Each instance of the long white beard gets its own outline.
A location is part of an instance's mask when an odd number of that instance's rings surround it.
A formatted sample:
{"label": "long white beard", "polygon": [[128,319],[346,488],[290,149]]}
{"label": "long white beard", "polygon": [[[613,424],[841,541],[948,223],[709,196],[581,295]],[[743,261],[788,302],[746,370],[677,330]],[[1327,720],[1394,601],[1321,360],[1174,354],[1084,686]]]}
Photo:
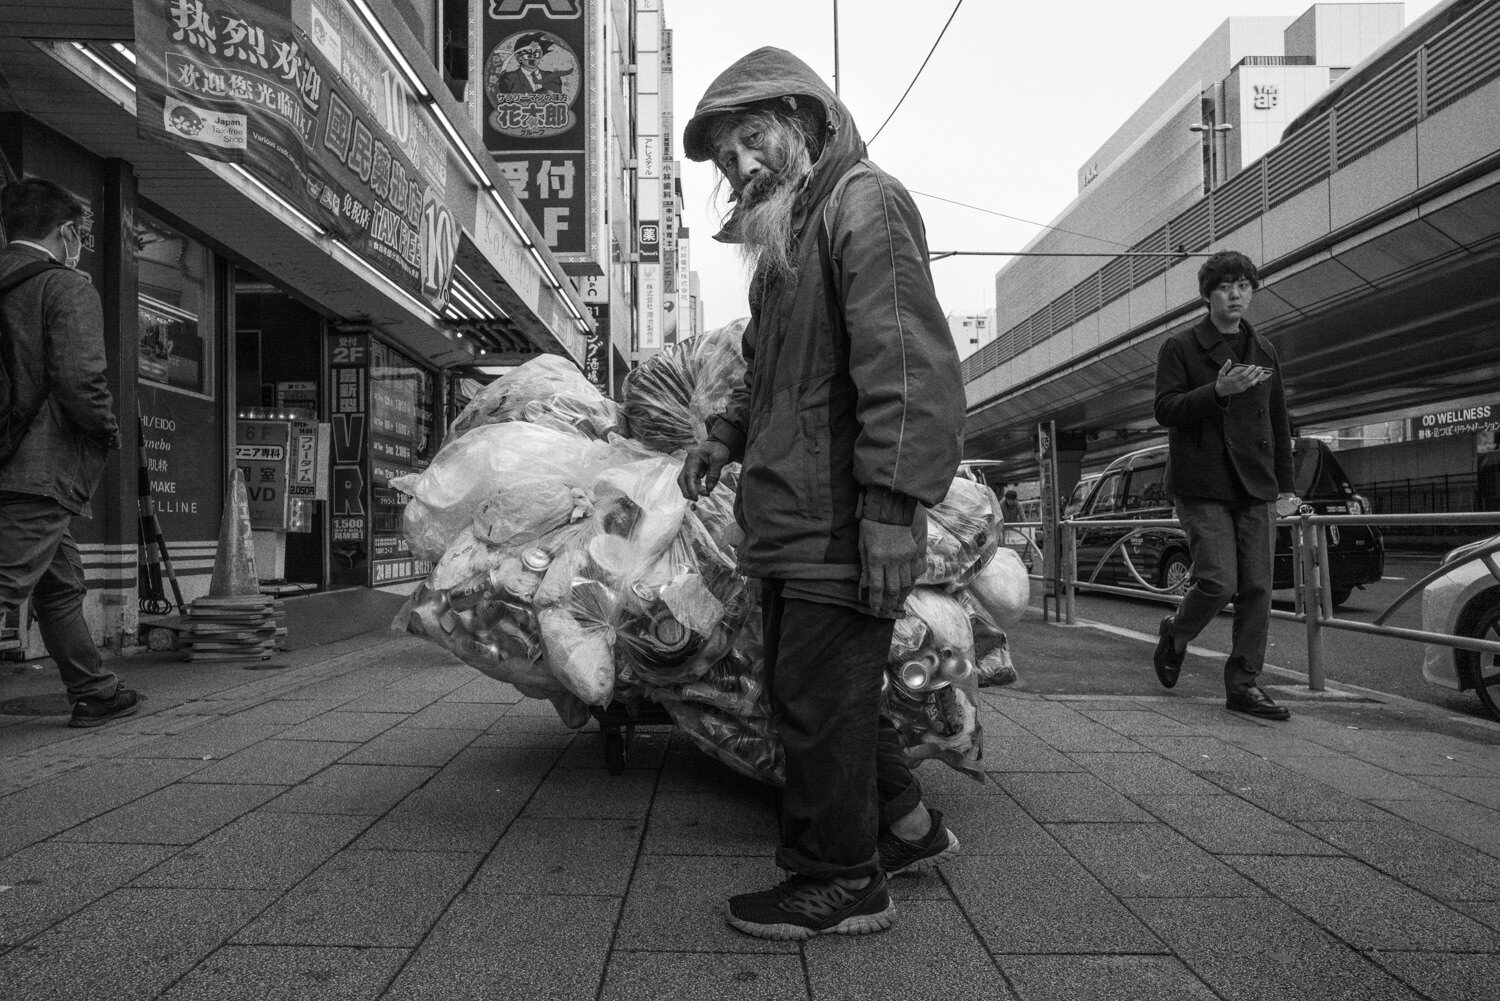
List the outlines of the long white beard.
{"label": "long white beard", "polygon": [[790,279],[796,275],[796,268],[792,260],[792,232],[797,206],[810,166],[810,159],[805,149],[799,147],[800,156],[795,155],[782,171],[759,182],[752,182],[741,192],[736,221],[739,236],[741,257],[752,274],[762,272],[766,278]]}

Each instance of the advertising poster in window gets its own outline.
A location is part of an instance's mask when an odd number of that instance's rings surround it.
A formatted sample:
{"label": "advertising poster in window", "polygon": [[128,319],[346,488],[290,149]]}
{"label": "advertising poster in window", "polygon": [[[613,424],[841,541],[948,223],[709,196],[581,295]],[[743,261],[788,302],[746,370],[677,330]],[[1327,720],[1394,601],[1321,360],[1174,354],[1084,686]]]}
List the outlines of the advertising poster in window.
{"label": "advertising poster in window", "polygon": [[137,64],[137,119],[140,134],[207,158],[239,164],[281,198],[323,227],[402,289],[440,309],[446,304],[458,241],[458,224],[445,203],[448,174],[447,142],[405,78],[345,0],[293,0],[290,17],[250,0],[134,0]]}
{"label": "advertising poster in window", "polygon": [[550,0],[544,4],[514,0],[488,0],[480,4],[479,61],[482,95],[482,133],[485,145],[551,250],[564,261],[589,259],[596,223],[595,193],[603,145],[602,74],[598,69],[602,47],[603,18],[600,0]]}
{"label": "advertising poster in window", "polygon": [[370,345],[369,408],[371,491],[372,584],[379,586],[423,579],[432,570],[430,564],[413,556],[401,526],[406,498],[388,484],[393,478],[427,468],[434,447],[433,420],[434,375],[383,343],[374,340]]}
{"label": "advertising poster in window", "polygon": [[137,212],[130,227],[137,275],[138,354],[136,378],[140,425],[140,450],[160,527],[181,577],[209,573],[222,515],[224,481],[228,466],[224,459],[223,425],[216,398],[214,363],[213,257],[206,247],[144,211]]}
{"label": "advertising poster in window", "polygon": [[368,413],[367,390],[370,336],[363,333],[338,333],[329,339],[329,385],[332,480],[330,488],[330,582],[335,585],[366,585],[370,582]]}

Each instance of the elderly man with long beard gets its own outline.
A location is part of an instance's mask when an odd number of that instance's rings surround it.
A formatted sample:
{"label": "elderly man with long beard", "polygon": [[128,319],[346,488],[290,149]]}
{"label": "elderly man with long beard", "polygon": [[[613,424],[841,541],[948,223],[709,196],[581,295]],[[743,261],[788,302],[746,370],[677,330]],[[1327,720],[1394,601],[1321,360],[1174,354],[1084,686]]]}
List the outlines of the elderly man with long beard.
{"label": "elderly man with long beard", "polygon": [[847,109],[809,66],[784,50],[767,47],[741,58],[712,83],[685,129],[684,150],[693,161],[713,160],[732,191],[733,208],[718,239],[738,244],[750,273],[751,321],[742,339],[748,372],[724,412],[709,421],[709,439],[686,455],[679,486],[690,501],[714,489],[726,462],[743,462],[736,512],[746,536],[740,551],[740,570],[761,582],[765,651],[773,715],[786,754],[786,785],[780,797],[781,841],[775,860],[791,877],[771,889],[730,898],[727,921],[745,934],[779,940],[882,931],[895,920],[886,876],[936,864],[960,847],[938,811],[926,809],[893,727],[878,710],[894,622],[925,563],[926,508],[941,502],[960,462],[964,391],[955,347],[931,280],[923,222],[907,190],[870,160]]}

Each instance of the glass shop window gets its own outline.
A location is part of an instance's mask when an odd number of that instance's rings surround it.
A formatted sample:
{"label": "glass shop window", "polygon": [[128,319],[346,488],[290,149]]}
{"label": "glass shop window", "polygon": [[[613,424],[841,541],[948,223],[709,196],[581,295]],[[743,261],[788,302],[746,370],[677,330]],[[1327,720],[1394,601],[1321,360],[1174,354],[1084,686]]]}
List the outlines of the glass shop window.
{"label": "glass shop window", "polygon": [[210,400],[214,397],[213,274],[213,257],[207,248],[143,211],[137,213],[135,232],[135,253],[138,271],[139,350],[138,375],[141,381]]}

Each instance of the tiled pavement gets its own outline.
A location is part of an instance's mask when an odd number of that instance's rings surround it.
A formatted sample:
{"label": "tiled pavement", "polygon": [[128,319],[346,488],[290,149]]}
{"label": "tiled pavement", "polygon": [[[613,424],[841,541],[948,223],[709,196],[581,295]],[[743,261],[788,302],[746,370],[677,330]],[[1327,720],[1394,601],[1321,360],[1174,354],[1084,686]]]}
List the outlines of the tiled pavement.
{"label": "tiled pavement", "polygon": [[[61,716],[0,715],[0,998],[99,999],[875,999],[1494,999],[1500,946],[1500,730],[1402,706],[1298,703],[1291,722],[1271,725],[1227,715],[1204,688],[1133,695],[1101,666],[1150,648],[1091,630],[1063,630],[1030,617],[1011,633],[1025,683],[1029,651],[1098,675],[1090,695],[1050,696],[1039,686],[984,691],[987,777],[981,784],[929,763],[918,773],[963,840],[964,854],[935,873],[894,880],[900,922],[885,935],[794,944],[755,941],[727,929],[720,914],[725,895],[775,880],[773,795],[703,757],[662,727],[638,731],[626,775],[608,776],[594,725],[575,735],[551,711],[415,640],[378,633],[277,657],[279,671],[183,663],[159,654],[124,661],[129,680],[152,693],[147,713],[94,731],[67,730]],[[20,668],[0,679],[0,700],[57,698],[55,672]]]}

